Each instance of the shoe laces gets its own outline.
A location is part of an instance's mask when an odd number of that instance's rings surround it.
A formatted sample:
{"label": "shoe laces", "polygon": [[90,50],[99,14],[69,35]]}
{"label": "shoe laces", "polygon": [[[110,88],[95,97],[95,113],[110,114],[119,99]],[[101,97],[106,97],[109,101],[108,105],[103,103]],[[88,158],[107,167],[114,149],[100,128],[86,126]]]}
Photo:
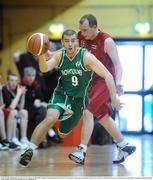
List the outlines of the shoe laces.
{"label": "shoe laces", "polygon": [[128,144],[128,143],[123,147],[121,147],[117,146],[118,151],[117,158],[115,159],[119,160],[123,158],[124,157],[125,159],[128,155],[128,152],[127,152],[123,150]]}
{"label": "shoe laces", "polygon": [[76,150],[79,152],[83,153],[84,152],[84,148],[80,146],[77,146]]}
{"label": "shoe laces", "polygon": [[127,143],[123,146],[118,148],[120,148],[122,151],[125,147],[129,146],[129,143]]}

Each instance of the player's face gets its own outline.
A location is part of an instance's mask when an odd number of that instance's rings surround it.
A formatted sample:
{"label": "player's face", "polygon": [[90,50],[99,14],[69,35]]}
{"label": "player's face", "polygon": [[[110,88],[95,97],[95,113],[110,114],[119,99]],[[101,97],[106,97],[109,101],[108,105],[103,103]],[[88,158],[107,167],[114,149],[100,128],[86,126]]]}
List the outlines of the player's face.
{"label": "player's face", "polygon": [[82,25],[81,23],[79,26],[79,28],[83,37],[87,40],[92,40],[95,36],[95,32],[96,26],[90,27],[89,24],[88,20],[85,20]]}
{"label": "player's face", "polygon": [[18,77],[17,76],[9,75],[8,80],[8,85],[11,90],[15,90],[17,88],[18,82]]}
{"label": "player's face", "polygon": [[71,54],[75,53],[78,46],[78,42],[77,35],[75,34],[71,36],[65,35],[64,36],[62,40],[62,44],[65,49],[66,49],[67,53]]}
{"label": "player's face", "polygon": [[31,84],[35,81],[36,75],[36,73],[34,72],[32,73],[28,73],[30,74],[25,75],[27,81],[29,85],[33,85]]}

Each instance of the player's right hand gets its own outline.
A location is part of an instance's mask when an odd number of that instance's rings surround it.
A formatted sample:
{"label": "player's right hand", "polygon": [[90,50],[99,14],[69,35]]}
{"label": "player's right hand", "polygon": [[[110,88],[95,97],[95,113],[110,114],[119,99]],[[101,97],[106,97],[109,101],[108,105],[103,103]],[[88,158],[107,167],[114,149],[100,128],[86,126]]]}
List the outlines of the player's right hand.
{"label": "player's right hand", "polygon": [[48,60],[52,58],[54,54],[54,52],[51,52],[49,49],[45,54],[45,59]]}
{"label": "player's right hand", "polygon": [[118,111],[122,109],[125,104],[121,102],[119,98],[117,97],[114,99],[112,99],[111,103],[113,110],[116,109]]}

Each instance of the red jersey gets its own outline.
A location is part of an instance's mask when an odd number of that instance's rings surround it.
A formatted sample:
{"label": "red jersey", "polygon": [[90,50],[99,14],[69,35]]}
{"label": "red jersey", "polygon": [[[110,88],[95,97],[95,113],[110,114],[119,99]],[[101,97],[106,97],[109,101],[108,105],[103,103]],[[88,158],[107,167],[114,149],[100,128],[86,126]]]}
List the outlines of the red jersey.
{"label": "red jersey", "polygon": [[[79,32],[78,35],[79,42],[80,46],[85,48],[90,52],[95,55],[97,59],[103,63],[103,64],[109,71],[113,76],[115,79],[115,69],[113,64],[110,58],[106,52],[105,54],[104,47],[104,43],[107,38],[111,37],[110,35],[104,32],[99,32],[97,36],[92,40],[85,40],[83,36],[82,37],[81,32]],[[96,74],[94,72],[93,81],[94,83],[96,79],[97,81],[97,78],[102,78],[100,77]]]}
{"label": "red jersey", "polygon": [[[102,118],[107,114],[111,115],[112,114],[112,110],[110,105],[109,102],[108,103],[110,97],[109,92],[104,79],[103,79],[95,73],[94,74],[91,87],[88,93],[90,100],[88,105],[87,108],[98,120]],[[98,60],[103,63],[103,64],[109,71],[112,74],[115,80],[115,69],[113,63],[107,53],[105,53],[104,48],[104,43],[107,38],[112,37],[108,34],[103,32],[99,32],[97,36],[92,40],[85,40],[84,38],[81,34],[79,31],[78,36],[80,46],[85,48],[90,52],[95,55]]]}

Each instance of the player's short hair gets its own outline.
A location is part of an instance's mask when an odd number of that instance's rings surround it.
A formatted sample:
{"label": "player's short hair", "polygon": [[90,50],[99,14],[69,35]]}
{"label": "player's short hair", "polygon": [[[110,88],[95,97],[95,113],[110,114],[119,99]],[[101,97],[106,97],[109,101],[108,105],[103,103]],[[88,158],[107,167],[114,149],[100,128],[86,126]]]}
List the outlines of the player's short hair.
{"label": "player's short hair", "polygon": [[10,80],[11,75],[12,76],[17,78],[18,80],[18,76],[17,75],[13,73],[9,73],[7,76],[7,81]]}
{"label": "player's short hair", "polygon": [[75,34],[77,35],[76,31],[75,31],[71,29],[68,29],[64,31],[62,35],[62,40],[64,37],[64,35],[71,36]]}
{"label": "player's short hair", "polygon": [[87,14],[83,16],[82,16],[79,22],[81,24],[83,24],[86,19],[89,23],[89,26],[92,27],[95,25],[97,26],[97,20],[95,16],[91,14]]}
{"label": "player's short hair", "polygon": [[36,74],[36,69],[33,67],[28,67],[24,68],[24,75],[28,75],[34,73]]}

